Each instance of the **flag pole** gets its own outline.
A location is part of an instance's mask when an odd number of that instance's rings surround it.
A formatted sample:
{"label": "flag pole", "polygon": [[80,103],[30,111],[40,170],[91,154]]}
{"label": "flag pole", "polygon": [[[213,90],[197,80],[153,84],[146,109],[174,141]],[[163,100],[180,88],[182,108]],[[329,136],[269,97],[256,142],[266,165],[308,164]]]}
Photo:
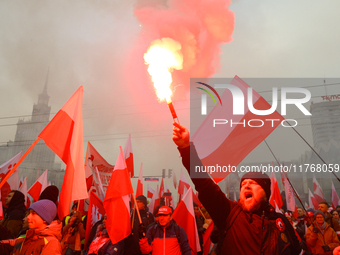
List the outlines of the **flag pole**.
{"label": "flag pole", "polygon": [[201,214],[205,220],[207,220],[200,208],[198,205],[198,208]]}
{"label": "flag pole", "polygon": [[[284,174],[291,187],[293,191],[294,196],[298,199],[301,205],[304,210],[305,212],[306,210],[306,209],[302,201],[298,195],[295,189],[289,179],[287,173],[286,173],[283,171],[282,171]],[[281,165],[273,152],[269,146],[265,139],[264,140],[264,141],[266,144],[268,148],[277,162],[279,166]]]}
{"label": "flag pole", "polygon": [[0,189],[14,172],[22,162],[29,153],[38,142],[38,141],[42,138],[38,137],[27,150],[24,154],[10,171],[1,181],[0,185]]}
{"label": "flag pole", "polygon": [[[138,208],[136,209],[140,224],[142,223],[141,217],[139,212]],[[135,205],[135,209],[137,205],[136,199],[134,193],[132,193],[132,195]]]}

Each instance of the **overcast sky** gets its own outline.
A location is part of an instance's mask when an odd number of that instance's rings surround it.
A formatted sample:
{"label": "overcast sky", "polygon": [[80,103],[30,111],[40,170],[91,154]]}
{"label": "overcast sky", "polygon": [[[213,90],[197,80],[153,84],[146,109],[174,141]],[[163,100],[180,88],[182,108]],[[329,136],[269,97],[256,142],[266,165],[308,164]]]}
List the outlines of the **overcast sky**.
{"label": "overcast sky", "polygon": [[[134,15],[133,9],[136,2],[131,0],[121,1],[116,0],[106,1],[80,0],[68,1],[38,0],[34,1],[14,0],[0,2],[0,79],[2,108],[0,112],[0,142],[4,143],[14,139],[18,118],[10,117],[31,115],[32,108],[44,86],[48,70],[48,91],[52,113],[56,113],[80,85],[84,85],[84,151],[88,140],[112,165],[116,161],[120,145],[124,147],[127,137],[131,134],[136,170],[143,161],[145,175],[160,175],[163,168],[174,168],[178,179],[182,165],[176,147],[172,141],[172,119],[166,104],[158,102],[151,84],[141,77],[147,72],[141,56],[137,54],[143,46],[138,43],[143,33],[144,26]],[[318,1],[314,0],[286,1],[256,0],[238,0],[229,5],[235,16],[235,26],[231,42],[223,44],[220,51],[220,63],[216,57],[216,73],[213,77],[232,77],[236,75],[242,78],[252,77],[261,78],[326,78],[339,77],[340,63],[340,16],[338,12],[340,8],[340,2],[332,0]],[[189,126],[189,82],[183,86],[181,101],[175,101],[175,107],[182,124]],[[292,143],[286,140],[283,146],[285,152],[277,150],[281,159],[289,160],[309,149],[301,142]],[[308,120],[297,129],[312,143],[311,129]],[[319,87],[311,90],[314,102],[325,94],[325,87]],[[268,86],[257,85],[254,89],[266,98],[270,98],[270,94],[260,92],[271,90]],[[164,4],[165,1],[138,1],[138,8],[143,5]],[[340,94],[339,85],[327,86],[328,94]],[[320,85],[320,80],[315,80],[306,85]]]}

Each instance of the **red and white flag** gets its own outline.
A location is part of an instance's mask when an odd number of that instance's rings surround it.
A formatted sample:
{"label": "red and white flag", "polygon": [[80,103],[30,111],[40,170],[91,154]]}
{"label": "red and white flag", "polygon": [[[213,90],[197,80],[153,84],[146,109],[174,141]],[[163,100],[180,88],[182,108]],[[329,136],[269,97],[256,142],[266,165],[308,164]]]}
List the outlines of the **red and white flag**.
{"label": "red and white flag", "polygon": [[164,194],[164,183],[163,178],[162,178],[159,190],[159,198],[161,198]]}
{"label": "red and white flag", "polygon": [[88,198],[84,166],[83,131],[82,103],[83,101],[83,88],[81,85],[78,89],[66,103],[58,112],[39,135],[45,142],[47,146],[51,148],[63,161],[67,165],[59,198],[58,213],[59,218],[62,219],[69,214],[72,201]]}
{"label": "red and white flag", "polygon": [[142,169],[143,167],[143,163],[141,163],[141,165],[139,174],[138,183],[137,181],[136,197],[141,196],[139,195],[143,195],[143,173]]}
{"label": "red and white flag", "polygon": [[[249,110],[247,102],[240,103],[241,100],[245,101],[243,95],[247,95],[250,88],[243,80],[236,76],[229,85],[235,95],[234,99],[229,89],[225,89],[221,99],[222,104],[218,103],[211,111],[204,120],[191,139],[195,145],[198,155],[204,166],[236,166],[274,130],[284,119],[277,111],[267,115],[255,115]],[[271,109],[271,105],[262,97],[252,89],[252,104],[254,109],[259,110],[266,110]],[[223,180],[229,173],[221,171],[217,171],[211,175],[216,182]],[[229,121],[219,125],[213,125],[215,119],[221,119]],[[238,110],[238,114],[233,115],[233,110]],[[276,120],[268,123],[268,119]],[[256,119],[256,121],[251,120]]]}
{"label": "red and white flag", "polygon": [[335,187],[332,181],[331,182],[332,183],[331,196],[332,206],[335,210],[336,206],[340,205],[339,204],[339,198],[336,191]]}
{"label": "red and white flag", "polygon": [[200,245],[196,222],[195,217],[193,203],[192,192],[192,188],[190,187],[186,194],[184,196],[182,200],[178,205],[176,209],[173,214],[173,218],[176,222],[177,224],[183,228],[187,235],[189,244],[191,248],[191,255],[195,255],[201,250]]}
{"label": "red and white flag", "polygon": [[212,231],[213,231],[214,224],[212,221],[206,230],[203,235],[203,255],[208,255],[210,251],[211,243],[211,241],[210,236]]}
{"label": "red and white flag", "polygon": [[[105,211],[102,200],[92,191],[90,192],[89,207],[87,218],[86,228],[85,239],[85,244],[86,244],[91,232],[92,227],[94,226],[96,222],[97,222],[101,219],[104,214],[105,216]],[[85,249],[87,248],[86,246]]]}
{"label": "red and white flag", "polygon": [[[22,151],[15,156],[6,162],[1,165],[0,166],[0,182],[8,173],[8,172],[12,170],[12,169],[17,163],[21,157],[22,155]],[[16,178],[18,177],[18,168],[15,172],[15,174],[13,173],[15,175],[12,179],[12,176],[10,177],[9,178],[5,184],[1,187],[1,200],[3,205],[7,204],[6,203],[6,199],[11,190],[18,189],[18,187],[16,188],[11,186],[11,185],[15,179]]]}
{"label": "red and white flag", "polygon": [[152,189],[149,185],[148,183],[147,186],[147,198],[153,199],[152,198],[154,194],[155,190]]}
{"label": "red and white flag", "polygon": [[309,188],[309,207],[315,209],[313,210],[318,210],[318,203],[317,201],[310,190]]}
{"label": "red and white flag", "polygon": [[174,188],[177,189],[177,180],[176,175],[174,170],[173,173],[173,180]]}
{"label": "red and white flag", "polygon": [[109,236],[111,240],[112,244],[114,244],[120,241],[129,235],[131,232],[130,208],[129,201],[129,195],[133,193],[131,182],[123,152],[121,146],[120,149],[121,151],[116,162],[115,167],[112,173],[110,181],[106,194],[104,201],[104,206],[107,217],[106,225]]}
{"label": "red and white flag", "polygon": [[186,194],[184,192],[184,186],[187,190],[191,187],[190,186],[182,170],[181,171],[180,180],[179,179],[178,189],[178,193],[182,195]]}
{"label": "red and white flag", "polygon": [[27,192],[34,200],[34,201],[38,201],[39,199],[39,197],[42,191],[46,188],[48,183],[47,178],[47,170],[48,172],[47,168],[45,171],[31,187]]}
{"label": "red and white flag", "polygon": [[127,167],[129,174],[130,177],[133,177],[134,175],[134,165],[133,156],[131,140],[131,136],[130,133],[128,139],[124,148],[124,155],[126,162]]}
{"label": "red and white flag", "polygon": [[30,200],[28,196],[26,195],[28,194],[27,189],[27,178],[26,176],[22,184],[19,189],[19,191],[23,193],[25,196],[25,203],[27,209],[30,205]]}
{"label": "red and white flag", "polygon": [[156,203],[158,202],[159,205],[160,197],[159,199],[158,186],[157,184],[156,189],[153,194],[153,196],[149,204],[148,203],[148,208],[151,213],[153,213],[155,208],[157,205]]}
{"label": "red and white flag", "polygon": [[322,201],[326,201],[325,200],[322,189],[321,188],[321,187],[317,181],[315,177],[315,175],[313,175],[313,186],[314,196],[318,203]]}
{"label": "red and white flag", "polygon": [[296,204],[293,189],[289,182],[285,177],[285,182],[284,180],[285,186],[285,192],[286,196],[287,210],[292,211],[290,212],[295,212],[296,206]]}
{"label": "red and white flag", "polygon": [[280,209],[282,207],[283,203],[280,192],[277,181],[275,175],[274,171],[272,171],[271,174],[271,192],[270,203],[274,208],[275,204],[274,202],[275,200],[276,204],[279,208]]}

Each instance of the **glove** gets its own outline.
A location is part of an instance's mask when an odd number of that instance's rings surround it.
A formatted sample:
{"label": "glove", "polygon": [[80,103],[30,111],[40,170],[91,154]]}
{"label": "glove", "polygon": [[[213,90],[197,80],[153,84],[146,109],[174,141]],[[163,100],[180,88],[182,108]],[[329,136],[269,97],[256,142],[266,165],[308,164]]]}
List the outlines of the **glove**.
{"label": "glove", "polygon": [[326,245],[322,246],[322,247],[325,252],[330,251],[330,247],[327,245]]}
{"label": "glove", "polygon": [[315,225],[313,228],[313,232],[316,233],[320,233],[320,231]]}
{"label": "glove", "polygon": [[139,226],[138,230],[139,234],[139,239],[141,239],[145,237],[146,235],[146,228],[142,222]]}

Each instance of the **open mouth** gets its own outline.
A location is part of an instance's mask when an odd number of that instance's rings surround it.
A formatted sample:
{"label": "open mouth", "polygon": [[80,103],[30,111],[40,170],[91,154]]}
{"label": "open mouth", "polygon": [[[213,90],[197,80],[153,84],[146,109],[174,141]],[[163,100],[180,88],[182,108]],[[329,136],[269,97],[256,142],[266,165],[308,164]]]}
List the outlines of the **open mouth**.
{"label": "open mouth", "polygon": [[247,192],[246,194],[245,192],[245,197],[246,201],[249,200],[253,198],[253,194],[249,192]]}

